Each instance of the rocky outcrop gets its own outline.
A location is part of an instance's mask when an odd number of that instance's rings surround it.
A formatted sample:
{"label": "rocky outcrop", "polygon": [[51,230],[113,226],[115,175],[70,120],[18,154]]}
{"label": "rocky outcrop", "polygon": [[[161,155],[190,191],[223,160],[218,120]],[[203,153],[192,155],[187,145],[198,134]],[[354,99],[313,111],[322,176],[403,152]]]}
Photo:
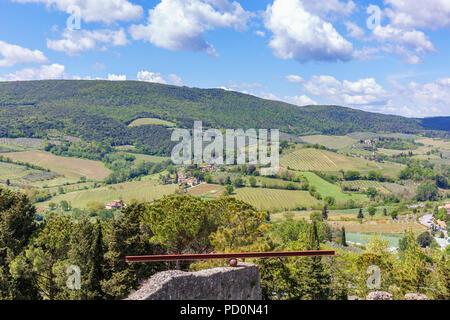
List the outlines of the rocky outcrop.
{"label": "rocky outcrop", "polygon": [[393,300],[393,295],[387,292],[381,291],[373,291],[375,292],[371,292],[367,295],[366,300]]}
{"label": "rocky outcrop", "polygon": [[137,291],[131,294],[126,300],[257,300],[261,299],[260,276],[258,267],[252,264],[246,263],[239,263],[238,267],[227,267],[204,270],[196,272],[170,271],[161,272],[156,274],[149,279],[142,283],[141,288]]}
{"label": "rocky outcrop", "polygon": [[409,293],[405,295],[405,300],[429,300],[429,298],[425,295],[423,294]]}

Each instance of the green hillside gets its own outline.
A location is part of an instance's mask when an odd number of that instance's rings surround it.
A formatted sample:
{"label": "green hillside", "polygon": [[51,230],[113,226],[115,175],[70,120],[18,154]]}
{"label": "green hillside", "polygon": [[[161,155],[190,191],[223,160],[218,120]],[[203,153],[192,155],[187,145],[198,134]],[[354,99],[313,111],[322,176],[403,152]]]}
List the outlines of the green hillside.
{"label": "green hillside", "polygon": [[171,148],[170,131],[162,125],[127,126],[135,120],[142,118],[155,118],[173,122],[179,127],[192,127],[193,120],[202,120],[205,126],[224,128],[277,128],[286,133],[299,134],[315,133],[337,135],[358,131],[416,132],[423,129],[420,119],[411,119],[403,117],[370,113],[337,106],[318,106],[298,107],[286,103],[267,100],[244,94],[217,89],[202,89],[172,86],[152,83],[129,81],[118,82],[102,81],[50,80],[46,81],[0,82],[0,137],[45,137],[48,130],[56,130],[64,134],[78,137],[88,141],[96,141],[113,145],[139,145],[148,154],[167,154]]}

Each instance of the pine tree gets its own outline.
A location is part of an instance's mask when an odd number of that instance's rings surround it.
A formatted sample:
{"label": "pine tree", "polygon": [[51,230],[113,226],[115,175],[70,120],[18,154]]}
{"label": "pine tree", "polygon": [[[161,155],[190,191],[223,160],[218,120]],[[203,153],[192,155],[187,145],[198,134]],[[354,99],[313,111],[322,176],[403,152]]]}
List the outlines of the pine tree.
{"label": "pine tree", "polygon": [[72,232],[70,244],[71,248],[69,252],[69,263],[80,267],[81,271],[81,290],[75,290],[70,292],[70,297],[73,299],[94,300],[101,299],[104,295],[101,288],[101,282],[104,277],[104,269],[105,265],[104,256],[102,228],[99,220],[94,224],[86,218],[77,224]]}
{"label": "pine tree", "polygon": [[35,208],[26,196],[17,194],[0,188],[0,300],[5,299],[38,299],[39,297],[37,290],[30,282],[28,278],[13,279],[10,272],[10,264],[26,247],[32,234],[36,229],[35,222]]}
{"label": "pine tree", "polygon": [[152,236],[151,231],[144,227],[141,221],[141,217],[146,209],[146,204],[132,204],[125,209],[123,218],[112,220],[110,225],[105,234],[105,242],[108,246],[104,256],[106,263],[104,279],[102,282],[102,290],[109,299],[121,299],[128,295],[132,290],[137,288],[142,281],[148,278],[155,273],[166,268],[163,264],[152,263],[134,264],[130,264],[125,261],[125,256],[160,254],[165,253],[160,246],[150,244],[149,240]]}

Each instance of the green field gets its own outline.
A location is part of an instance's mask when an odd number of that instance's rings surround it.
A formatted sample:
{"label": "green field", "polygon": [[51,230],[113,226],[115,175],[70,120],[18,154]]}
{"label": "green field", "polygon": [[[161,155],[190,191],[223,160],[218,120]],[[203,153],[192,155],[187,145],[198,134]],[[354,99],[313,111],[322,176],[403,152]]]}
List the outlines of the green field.
{"label": "green field", "polygon": [[127,154],[135,157],[137,162],[143,162],[141,161],[150,162],[155,162],[157,163],[172,159],[170,157],[152,156],[150,155],[140,154],[128,152]]}
{"label": "green field", "polygon": [[43,167],[61,175],[65,176],[66,179],[72,181],[80,179],[83,176],[95,180],[103,180],[108,176],[110,172],[101,162],[89,160],[57,156],[56,156],[48,152],[34,150],[32,151],[17,152],[2,154],[16,161],[19,161],[29,163]]}
{"label": "green field", "polygon": [[317,189],[317,191],[321,194],[323,198],[330,196],[335,198],[337,202],[345,202],[351,199],[358,201],[363,202],[368,200],[367,196],[363,194],[351,193],[344,193],[340,187],[325,180],[318,176],[314,173],[310,172],[301,172],[302,175],[309,181],[310,185],[314,185]]}
{"label": "green field", "polygon": [[17,165],[8,163],[0,162],[0,181],[5,181],[8,179],[12,182],[17,182],[24,183],[24,181],[22,177],[27,175],[42,172],[38,170],[29,169],[24,166]]}
{"label": "green field", "polygon": [[319,205],[319,201],[314,198],[306,191],[297,191],[260,188],[240,188],[235,191],[235,198],[246,202],[254,206],[260,210],[287,210],[299,207],[310,207]]}
{"label": "green field", "polygon": [[136,120],[135,120],[129,124],[129,127],[133,127],[145,125],[159,125],[169,127],[175,127],[176,125],[175,123],[160,119],[154,118],[141,118]]}
{"label": "green field", "polygon": [[382,182],[383,186],[387,188],[390,191],[394,193],[415,194],[415,188],[411,186],[404,186],[396,183]]}
{"label": "green field", "polygon": [[131,182],[108,186],[95,189],[71,192],[57,196],[46,202],[38,204],[38,207],[47,208],[50,202],[58,203],[65,200],[71,203],[73,207],[82,208],[86,208],[88,203],[93,201],[98,202],[107,203],[117,199],[120,199],[128,203],[133,199],[135,199],[140,202],[149,202],[162,197],[165,195],[174,193],[178,189],[178,185],[161,185],[153,181],[147,181],[143,182]]}
{"label": "green field", "polygon": [[300,148],[286,154],[281,157],[280,162],[283,167],[288,167],[294,170],[303,171],[316,171],[333,172],[337,173],[341,169],[345,171],[354,170],[364,173],[374,170],[381,171],[384,175],[391,176],[397,176],[404,166],[394,163],[380,163],[366,160],[361,158],[351,157],[324,150],[320,150],[311,148]]}
{"label": "green field", "polygon": [[369,188],[374,188],[379,191],[389,192],[389,191],[381,182],[375,181],[361,180],[358,180],[354,181],[346,181],[341,184],[349,186],[352,188],[358,189],[361,191],[367,190]]}
{"label": "green field", "polygon": [[350,232],[346,232],[346,240],[349,242],[362,244],[364,245],[369,243],[370,242],[373,235],[377,235],[381,237],[383,240],[387,240],[389,242],[389,246],[394,247],[399,247],[399,240],[402,239],[398,236],[387,235],[380,233],[366,233]]}
{"label": "green field", "polygon": [[355,143],[359,141],[348,136],[336,136],[318,135],[314,135],[312,136],[302,136],[301,139],[307,143],[312,144],[319,144],[331,149],[339,149],[350,146]]}
{"label": "green field", "polygon": [[203,183],[199,185],[188,189],[188,192],[190,195],[203,197],[204,198],[209,198],[211,199],[219,197],[224,192],[225,188],[223,185],[211,184]]}

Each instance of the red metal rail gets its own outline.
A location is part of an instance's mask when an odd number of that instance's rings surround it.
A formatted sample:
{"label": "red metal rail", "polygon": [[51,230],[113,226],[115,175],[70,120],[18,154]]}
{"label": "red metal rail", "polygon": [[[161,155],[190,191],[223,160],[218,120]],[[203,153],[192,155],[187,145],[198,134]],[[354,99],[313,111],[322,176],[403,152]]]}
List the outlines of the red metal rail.
{"label": "red metal rail", "polygon": [[130,263],[143,262],[177,261],[188,261],[205,260],[226,259],[251,258],[263,258],[286,257],[297,257],[320,256],[331,256],[335,255],[335,251],[317,250],[312,251],[298,251],[276,252],[261,252],[239,253],[229,253],[207,254],[196,254],[174,255],[158,255],[136,256],[126,256],[126,262]]}

